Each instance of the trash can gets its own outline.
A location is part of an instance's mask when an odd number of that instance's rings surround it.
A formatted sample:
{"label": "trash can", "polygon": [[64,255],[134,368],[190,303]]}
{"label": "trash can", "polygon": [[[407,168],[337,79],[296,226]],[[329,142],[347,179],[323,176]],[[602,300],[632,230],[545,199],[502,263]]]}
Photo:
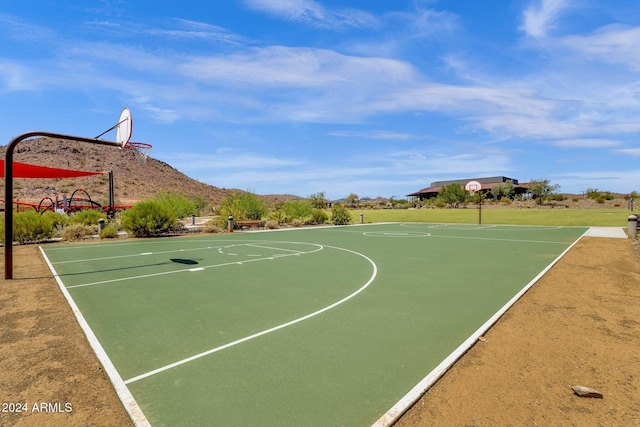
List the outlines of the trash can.
{"label": "trash can", "polygon": [[628,234],[634,241],[637,237],[638,223],[638,216],[634,214],[633,214],[628,217]]}

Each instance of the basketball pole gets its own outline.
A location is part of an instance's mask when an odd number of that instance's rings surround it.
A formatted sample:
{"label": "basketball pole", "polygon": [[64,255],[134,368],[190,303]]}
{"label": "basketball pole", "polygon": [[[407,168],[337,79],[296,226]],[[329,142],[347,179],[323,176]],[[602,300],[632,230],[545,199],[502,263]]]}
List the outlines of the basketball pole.
{"label": "basketball pole", "polygon": [[482,192],[480,191],[478,191],[479,205],[479,218],[478,222],[480,226],[482,223]]}
{"label": "basketball pole", "polygon": [[99,140],[97,138],[90,138],[39,131],[33,131],[19,135],[12,140],[7,147],[5,155],[5,202],[4,206],[5,212],[5,219],[4,242],[5,246],[4,261],[4,278],[7,280],[13,279],[13,155],[15,147],[21,142],[28,139],[36,137],[46,137],[95,144],[121,147],[121,143]]}

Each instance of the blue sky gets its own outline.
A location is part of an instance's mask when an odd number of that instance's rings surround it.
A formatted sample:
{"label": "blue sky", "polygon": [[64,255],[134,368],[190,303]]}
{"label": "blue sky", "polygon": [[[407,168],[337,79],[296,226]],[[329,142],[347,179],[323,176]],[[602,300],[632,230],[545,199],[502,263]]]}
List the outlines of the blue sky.
{"label": "blue sky", "polygon": [[134,141],[153,144],[152,156],[199,180],[220,187],[250,190],[260,194],[293,194],[305,196],[323,191],[332,199],[355,193],[361,197],[403,197],[438,180],[504,175],[521,180],[548,179],[563,192],[581,193],[589,188],[626,193],[640,188],[640,9],[636,0],[505,0],[501,1],[419,0],[240,0],[232,1],[104,0],[100,1],[6,0],[0,4],[0,138],[4,145],[21,132],[40,130],[93,137],[115,124],[123,106],[132,110]]}

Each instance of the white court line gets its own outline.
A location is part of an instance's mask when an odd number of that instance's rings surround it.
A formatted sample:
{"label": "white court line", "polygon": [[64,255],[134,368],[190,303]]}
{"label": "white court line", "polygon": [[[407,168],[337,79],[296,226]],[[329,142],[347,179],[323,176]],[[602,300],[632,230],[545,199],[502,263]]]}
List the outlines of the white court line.
{"label": "white court line", "polygon": [[209,247],[203,247],[187,249],[179,249],[166,251],[150,252],[145,252],[134,254],[121,255],[105,257],[76,259],[65,261],[53,262],[54,265],[88,262],[91,261],[99,261],[115,259],[126,258],[132,258],[138,256],[160,255],[173,253],[178,252],[200,251],[205,250],[215,249],[219,247],[207,246]]}
{"label": "white court line", "polygon": [[477,237],[461,236],[449,236],[435,235],[431,235],[431,237],[438,238],[460,239],[469,240],[476,240],[499,241],[509,242],[524,243],[561,244],[566,244],[569,242],[555,241],[548,241],[530,240],[516,239],[494,238]]}
{"label": "white court line", "polygon": [[585,236],[586,232],[581,236],[566,249],[501,308],[489,319],[424,378],[402,398],[371,426],[374,427],[390,427],[426,393],[472,346],[477,342],[479,337],[484,335],[506,312],[513,305],[534,285],[571,249]]}
{"label": "white court line", "polygon": [[124,382],[88,324],[78,307],[60,279],[56,271],[41,246],[39,248],[43,257],[54,277],[61,291],[73,312],[89,343],[108,376],[115,390],[125,409],[136,427],[145,427],[150,426],[150,424],[128,388]]}
{"label": "white court line", "polygon": [[[187,268],[185,269],[176,270],[165,272],[161,272],[135,276],[92,282],[76,285],[68,286],[67,289],[77,288],[97,285],[101,284],[112,283],[131,280],[160,276],[193,271],[193,268]],[[202,269],[214,268],[253,262],[267,260],[271,260],[278,258],[293,256],[298,256],[302,254],[308,254],[317,252],[323,249],[323,246],[315,244],[307,244],[311,246],[317,246],[318,248],[314,250],[306,252],[298,252],[291,254],[279,254],[266,257],[249,259],[242,261],[237,261],[198,267]]]}
{"label": "white court line", "polygon": [[330,246],[324,247],[345,251],[362,257],[368,261],[373,267],[373,273],[366,283],[356,291],[342,299],[328,306],[309,314],[294,320],[237,340],[232,342],[189,357],[137,376],[124,381],[126,385],[149,377],[168,370],[201,358],[256,338],[296,324],[316,316],[334,308],[353,298],[368,288],[375,279],[377,275],[377,266],[374,261],[365,255],[348,249]]}

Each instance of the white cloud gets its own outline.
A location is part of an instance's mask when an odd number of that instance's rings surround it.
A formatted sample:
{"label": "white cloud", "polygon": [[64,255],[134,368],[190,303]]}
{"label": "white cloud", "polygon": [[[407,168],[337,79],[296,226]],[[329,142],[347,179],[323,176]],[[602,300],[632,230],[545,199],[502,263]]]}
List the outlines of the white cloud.
{"label": "white cloud", "polygon": [[373,28],[378,25],[377,20],[373,15],[367,12],[351,8],[340,8],[330,9],[326,8],[319,2],[312,0],[245,0],[245,4],[252,9],[266,12],[279,17],[292,21],[323,28],[340,28],[344,27],[359,28]]}
{"label": "white cloud", "polygon": [[523,13],[523,22],[521,28],[526,34],[532,37],[538,38],[546,36],[549,30],[553,29],[560,16],[563,11],[571,6],[571,0],[535,0]]}
{"label": "white cloud", "polygon": [[623,149],[615,150],[619,153],[627,156],[636,157],[640,157],[640,148],[630,148],[626,149]]}
{"label": "white cloud", "polygon": [[605,148],[614,147],[620,145],[620,142],[618,141],[606,139],[567,139],[563,140],[559,140],[551,142],[551,145],[564,148],[576,148],[580,149],[589,148]]}
{"label": "white cloud", "polygon": [[562,44],[588,57],[605,63],[616,64],[622,64],[634,71],[640,71],[640,49],[637,48],[640,44],[640,27],[633,27],[617,24],[605,26],[592,34],[585,36],[570,36],[562,39]]}

